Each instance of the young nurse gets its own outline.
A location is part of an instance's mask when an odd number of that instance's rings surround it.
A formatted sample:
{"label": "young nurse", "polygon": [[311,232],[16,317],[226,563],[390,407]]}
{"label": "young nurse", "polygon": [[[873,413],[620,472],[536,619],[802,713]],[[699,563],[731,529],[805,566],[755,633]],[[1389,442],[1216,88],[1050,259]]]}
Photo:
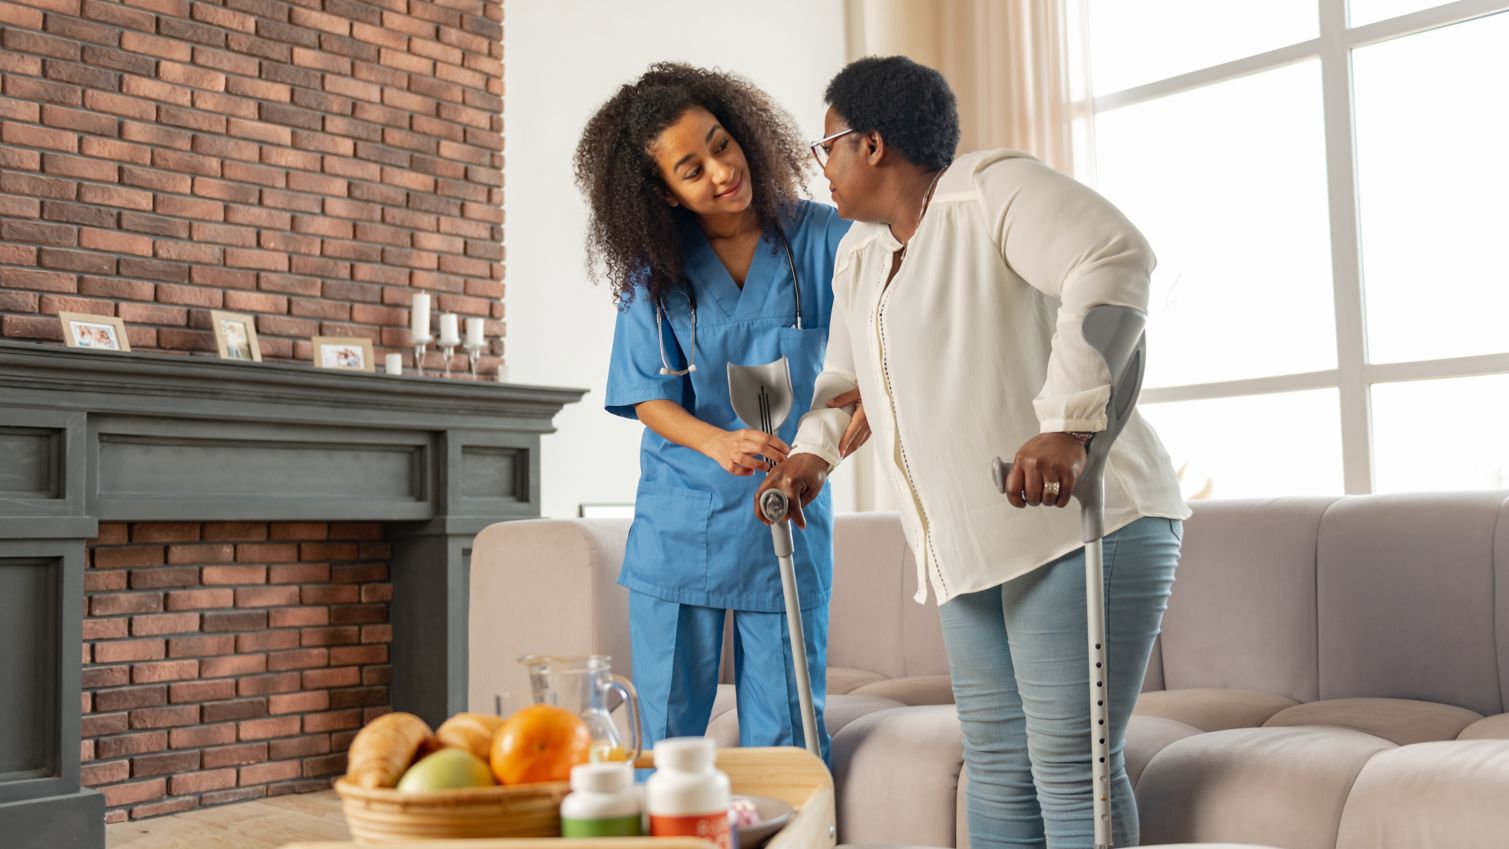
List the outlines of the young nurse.
{"label": "young nurse", "polygon": [[[646,741],[705,733],[717,688],[726,611],[731,611],[741,745],[804,745],[778,568],[768,530],[751,515],[748,506],[770,463],[784,460],[825,358],[835,248],[849,227],[832,208],[798,199],[807,152],[788,115],[751,83],[729,74],[667,62],[622,87],[590,118],[576,151],[575,174],[590,206],[589,263],[611,283],[619,310],[605,396],[607,411],[643,422],[641,473],[620,581],[629,591],[633,676],[641,696]],[[794,559],[804,618],[806,650],[821,730],[832,553],[830,500],[826,491],[808,506],[806,532],[796,535]],[[726,365],[763,365],[786,357],[796,400],[785,425],[774,436],[744,427],[731,407]],[[844,447],[850,452],[869,435],[861,413],[848,432]]]}

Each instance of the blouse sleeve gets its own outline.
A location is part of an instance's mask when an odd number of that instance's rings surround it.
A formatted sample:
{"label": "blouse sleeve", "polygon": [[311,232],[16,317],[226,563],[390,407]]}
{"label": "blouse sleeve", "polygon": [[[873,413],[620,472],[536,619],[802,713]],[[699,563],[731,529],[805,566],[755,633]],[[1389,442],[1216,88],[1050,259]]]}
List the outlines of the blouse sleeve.
{"label": "blouse sleeve", "polygon": [[[826,405],[831,399],[858,386],[847,321],[849,294],[842,286],[833,285],[834,302],[828,325],[828,337],[823,369],[816,378],[810,410],[801,418],[793,446],[792,454],[805,453],[817,454],[834,469],[839,463],[839,442],[852,417],[850,412],[842,408],[830,408]],[[835,274],[835,282],[839,277],[841,267]],[[849,222],[843,222],[846,230]]]}
{"label": "blouse sleeve", "polygon": [[1105,428],[1110,376],[1102,357],[1083,337],[1082,322],[1093,305],[1116,304],[1146,311],[1154,256],[1145,238],[1115,206],[1087,187],[1032,158],[1018,157],[997,161],[977,173],[978,188],[993,235],[1007,266],[1030,285],[1060,302],[1045,381],[1034,401],[1041,432],[1097,431]]}

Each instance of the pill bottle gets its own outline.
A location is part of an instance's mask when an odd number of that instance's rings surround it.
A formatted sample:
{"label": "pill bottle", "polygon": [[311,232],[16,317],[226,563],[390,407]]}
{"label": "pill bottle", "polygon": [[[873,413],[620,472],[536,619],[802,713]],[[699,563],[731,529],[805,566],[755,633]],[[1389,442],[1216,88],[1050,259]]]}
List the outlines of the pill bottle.
{"label": "pill bottle", "polygon": [[708,737],[687,737],[661,740],[654,745],[655,772],[646,783],[646,807],[652,836],[693,836],[710,841],[722,849],[736,849],[736,836],[731,827],[729,817],[730,785],[728,777],[714,766],[716,744]]}
{"label": "pill bottle", "polygon": [[560,811],[563,836],[568,838],[641,836],[643,832],[641,793],[635,785],[632,765],[626,762],[605,762],[577,765],[572,769],[570,780],[572,791],[562,802]]}

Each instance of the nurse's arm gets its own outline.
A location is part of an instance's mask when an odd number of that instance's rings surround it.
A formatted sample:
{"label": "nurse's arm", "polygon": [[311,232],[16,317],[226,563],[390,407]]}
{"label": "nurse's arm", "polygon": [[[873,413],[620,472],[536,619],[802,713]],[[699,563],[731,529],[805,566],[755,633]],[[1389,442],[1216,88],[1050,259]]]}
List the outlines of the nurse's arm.
{"label": "nurse's arm", "polygon": [[676,444],[695,450],[715,461],[726,471],[735,475],[744,476],[770,468],[765,459],[778,463],[786,459],[791,448],[776,436],[752,429],[728,431],[698,419],[676,402],[659,399],[638,403],[634,409],[640,421],[660,436]]}

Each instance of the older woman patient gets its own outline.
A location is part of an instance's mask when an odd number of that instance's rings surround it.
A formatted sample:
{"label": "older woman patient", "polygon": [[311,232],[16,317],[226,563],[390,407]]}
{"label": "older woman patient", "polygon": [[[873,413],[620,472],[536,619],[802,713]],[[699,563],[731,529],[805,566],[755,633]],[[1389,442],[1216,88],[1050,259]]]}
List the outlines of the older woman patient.
{"label": "older woman patient", "polygon": [[[1083,338],[1080,322],[1095,304],[1118,304],[1145,310],[1154,258],[1142,235],[1116,208],[1091,190],[1020,152],[1000,150],[953,156],[960,134],[954,96],[941,75],[900,56],[856,61],[830,81],[824,138],[813,146],[841,215],[857,222],[837,248],[829,343],[811,407],[800,423],[792,451],[761,488],[779,487],[798,505],[815,497],[836,462],[850,412],[828,404],[863,398],[881,464],[898,495],[902,522],[917,563],[919,603],[932,591],[939,603],[969,773],[968,819],[972,846],[1088,847],[1093,841],[1084,568],[1077,511],[1027,509],[1068,506],[1090,440],[1105,427],[1110,376],[1100,356]],[[1104,568],[1108,637],[1115,845],[1136,845],[1136,810],[1123,759],[1125,731],[1172,583],[1186,510],[1168,456],[1148,424],[1135,415],[1111,450],[1106,473]],[[1017,446],[1007,499],[997,494],[989,473],[990,459]]]}

